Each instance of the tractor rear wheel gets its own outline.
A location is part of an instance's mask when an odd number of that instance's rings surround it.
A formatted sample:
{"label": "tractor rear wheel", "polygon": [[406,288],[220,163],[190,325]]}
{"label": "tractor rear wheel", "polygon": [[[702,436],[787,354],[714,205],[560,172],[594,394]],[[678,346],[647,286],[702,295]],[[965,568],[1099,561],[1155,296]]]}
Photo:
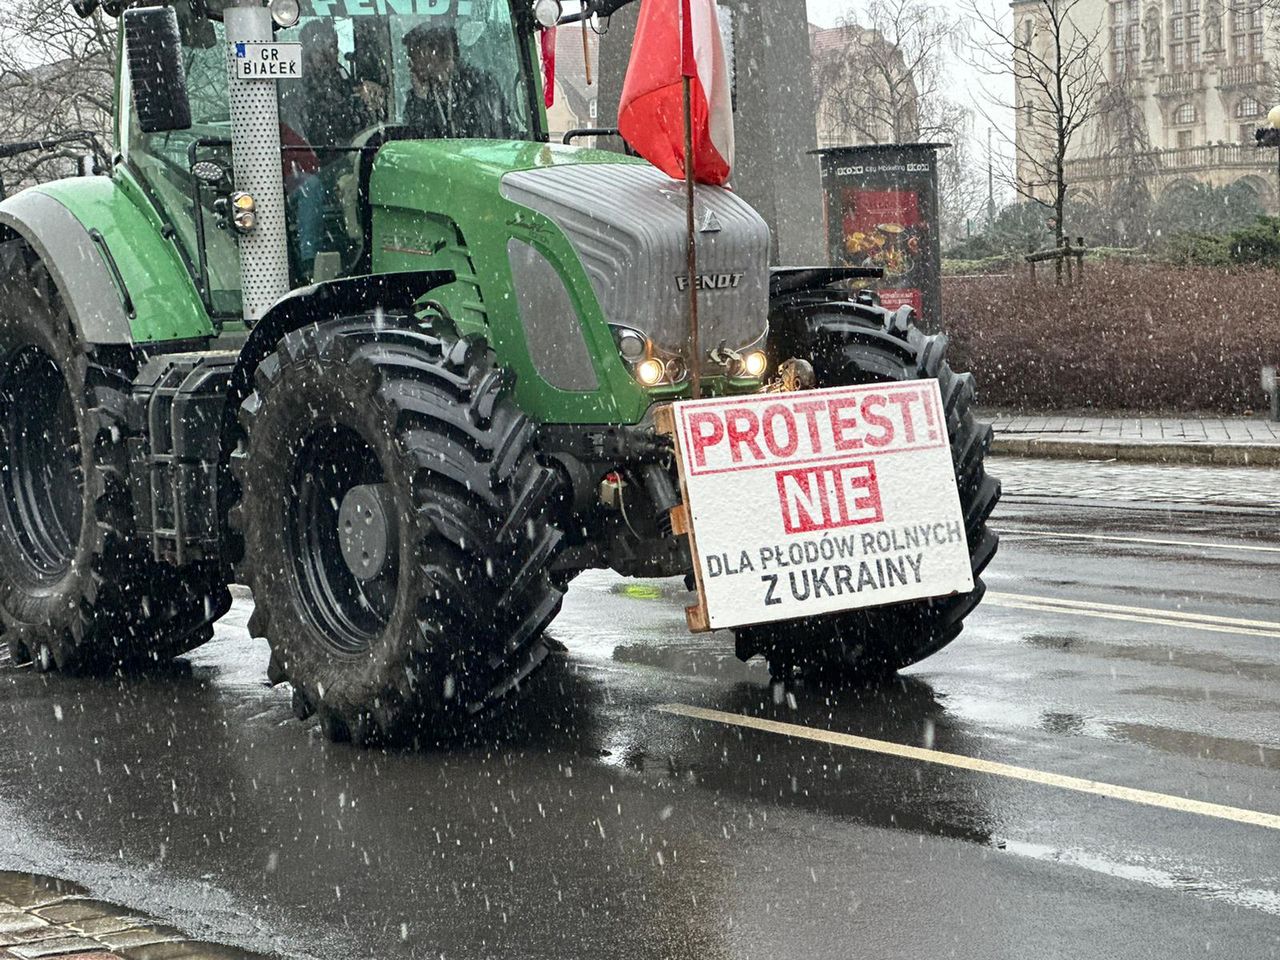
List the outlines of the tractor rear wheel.
{"label": "tractor rear wheel", "polygon": [[212,624],[231,604],[218,570],[193,567],[180,571],[154,562],[145,546],[134,541],[126,449],[130,356],[90,350],[75,342],[71,321],[47,269],[26,248],[12,242],[0,248],[0,496],[0,631],[14,663],[34,662],[38,670],[97,670],[169,658],[201,643],[212,635]]}
{"label": "tractor rear wheel", "polygon": [[811,359],[819,387],[901,382],[922,379],[938,379],[943,399],[975,583],[974,591],[962,595],[865,609],[834,616],[737,630],[738,653],[744,660],[763,653],[775,678],[785,679],[799,675],[829,675],[841,679],[874,678],[896,672],[941,650],[961,633],[964,620],[978,605],[987,589],[980,576],[997,552],[998,536],[986,524],[1002,493],[999,481],[985,473],[985,459],[992,441],[992,428],[974,417],[975,392],[972,375],[954,373],[946,360],[947,337],[926,335],[902,314],[887,314],[881,323],[870,318],[852,302],[800,302],[788,318],[791,330],[803,331],[792,346]]}
{"label": "tractor rear wheel", "polygon": [[244,576],[256,600],[250,631],[269,640],[272,649],[271,680],[293,685],[295,712],[303,719],[315,712],[330,739],[399,741],[448,737],[468,719],[499,701],[540,664],[548,652],[542,632],[561,607],[562,595],[546,572],[562,536],[547,518],[559,488],[556,474],[534,458],[532,424],[513,406],[509,381],[479,338],[443,339],[423,333],[410,318],[360,317],[325,322],[287,335],[258,369],[255,390],[240,411],[247,440],[232,462],[244,492],[231,517],[245,537]]}

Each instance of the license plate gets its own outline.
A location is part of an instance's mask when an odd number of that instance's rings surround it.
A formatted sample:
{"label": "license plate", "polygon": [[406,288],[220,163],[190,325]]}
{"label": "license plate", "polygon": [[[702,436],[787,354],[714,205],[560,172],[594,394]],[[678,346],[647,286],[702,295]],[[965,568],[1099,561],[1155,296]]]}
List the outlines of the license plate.
{"label": "license plate", "polygon": [[233,45],[237,77],[242,80],[283,80],[300,79],[302,75],[302,43],[291,43],[240,42]]}

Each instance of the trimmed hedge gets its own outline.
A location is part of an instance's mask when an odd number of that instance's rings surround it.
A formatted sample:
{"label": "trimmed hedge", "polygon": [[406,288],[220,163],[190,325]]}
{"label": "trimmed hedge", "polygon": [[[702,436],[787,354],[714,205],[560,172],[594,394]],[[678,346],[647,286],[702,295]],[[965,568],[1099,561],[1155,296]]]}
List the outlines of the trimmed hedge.
{"label": "trimmed hedge", "polygon": [[979,401],[987,406],[1029,410],[1081,410],[1245,414],[1264,410],[1267,402],[1259,382],[1262,365],[1280,365],[1280,272],[1255,268],[1224,269],[1107,263],[1087,267],[1084,286],[1055,287],[1051,268],[1040,270],[1040,283],[1033,285],[1024,267],[1012,276],[944,280],[945,327],[952,340],[953,364],[978,376]]}

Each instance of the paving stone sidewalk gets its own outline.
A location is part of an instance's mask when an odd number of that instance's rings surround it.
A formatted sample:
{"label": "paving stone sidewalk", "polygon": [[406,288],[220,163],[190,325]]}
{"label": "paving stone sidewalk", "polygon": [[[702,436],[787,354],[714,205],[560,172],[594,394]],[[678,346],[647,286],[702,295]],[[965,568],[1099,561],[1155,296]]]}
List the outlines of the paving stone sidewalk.
{"label": "paving stone sidewalk", "polygon": [[1215,464],[1235,466],[1280,466],[1280,424],[1261,419],[1231,418],[1114,418],[1016,414],[999,411],[984,411],[982,415],[993,423],[996,433],[994,452],[1013,456],[1189,464]]}
{"label": "paving stone sidewalk", "polygon": [[175,928],[162,925],[153,918],[89,897],[84,889],[63,880],[23,873],[0,872],[0,959],[5,960],[131,960],[270,960],[267,956],[224,946],[194,941]]}
{"label": "paving stone sidewalk", "polygon": [[1174,470],[1152,463],[1061,461],[1000,456],[988,460],[989,472],[1001,481],[1006,502],[1029,498],[1061,498],[1108,502],[1126,502],[1169,505],[1178,504],[1236,507],[1259,513],[1280,514],[1280,471],[1241,467],[1185,465]]}

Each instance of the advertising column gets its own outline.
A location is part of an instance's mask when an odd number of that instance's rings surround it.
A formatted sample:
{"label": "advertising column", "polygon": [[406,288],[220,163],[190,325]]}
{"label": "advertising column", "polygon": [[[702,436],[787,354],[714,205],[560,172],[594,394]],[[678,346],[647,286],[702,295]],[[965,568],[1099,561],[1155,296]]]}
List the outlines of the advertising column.
{"label": "advertising column", "polygon": [[941,257],[937,181],[937,151],[946,144],[895,144],[830,148],[817,151],[821,159],[830,265],[881,269],[885,278],[874,284],[884,306],[894,309],[906,304],[914,308],[927,328],[936,329],[942,322],[941,287]]}

